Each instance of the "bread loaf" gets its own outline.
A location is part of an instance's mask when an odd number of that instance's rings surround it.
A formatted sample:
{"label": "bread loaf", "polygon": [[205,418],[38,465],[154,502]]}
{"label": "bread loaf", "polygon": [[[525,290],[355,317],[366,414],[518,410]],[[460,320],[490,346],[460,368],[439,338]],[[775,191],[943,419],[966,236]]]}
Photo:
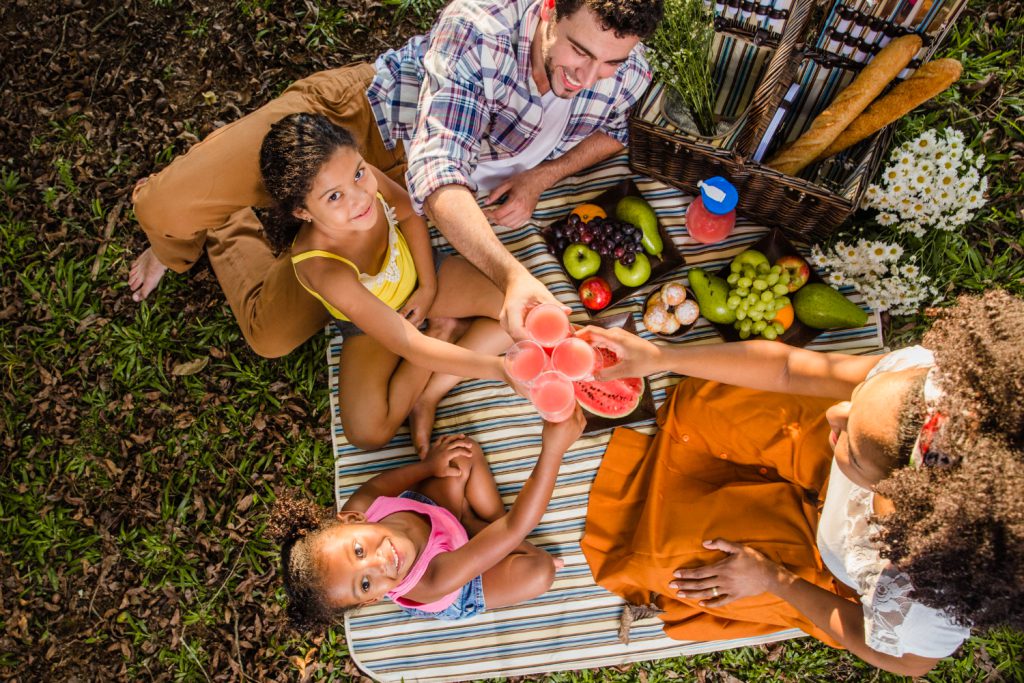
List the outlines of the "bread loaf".
{"label": "bread loaf", "polygon": [[921,38],[914,33],[894,39],[867,64],[850,85],[840,92],[829,106],[816,117],[806,132],[768,161],[767,166],[789,175],[795,175],[817,158],[882,91],[910,62],[922,46]]}
{"label": "bread loaf", "polygon": [[833,155],[857,143],[942,92],[959,79],[962,69],[960,62],[954,59],[940,59],[923,65],[908,79],[896,85],[890,92],[873,103],[849,125],[829,147],[817,157],[817,161]]}

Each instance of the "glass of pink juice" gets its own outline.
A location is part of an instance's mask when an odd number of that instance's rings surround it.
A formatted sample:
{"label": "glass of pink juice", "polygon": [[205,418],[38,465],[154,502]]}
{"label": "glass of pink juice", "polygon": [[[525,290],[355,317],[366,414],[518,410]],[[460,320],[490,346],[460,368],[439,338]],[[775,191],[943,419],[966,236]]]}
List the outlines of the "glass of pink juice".
{"label": "glass of pink juice", "polygon": [[525,319],[526,329],[531,338],[542,346],[549,349],[553,347],[561,340],[569,336],[571,332],[571,328],[568,317],[560,306],[553,304],[540,304],[529,311]]}
{"label": "glass of pink juice", "polygon": [[569,418],[575,410],[576,400],[572,382],[560,373],[550,370],[542,373],[533,381],[529,394],[530,399],[543,419],[549,422],[560,422]]}
{"label": "glass of pink juice", "polygon": [[522,340],[512,345],[505,354],[503,361],[505,370],[511,380],[525,389],[529,389],[535,379],[543,372],[549,368],[548,357],[542,346],[533,340]]}
{"label": "glass of pink juice", "polygon": [[558,342],[553,351],[551,357],[553,369],[563,374],[571,381],[575,381],[592,379],[596,358],[594,350],[588,343],[577,337],[570,337]]}

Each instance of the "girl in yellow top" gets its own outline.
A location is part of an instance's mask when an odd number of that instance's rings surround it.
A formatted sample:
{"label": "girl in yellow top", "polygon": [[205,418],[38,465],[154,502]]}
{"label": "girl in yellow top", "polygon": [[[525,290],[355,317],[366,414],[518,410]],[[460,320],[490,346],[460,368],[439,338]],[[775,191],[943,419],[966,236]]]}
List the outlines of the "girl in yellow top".
{"label": "girl in yellow top", "polygon": [[[350,442],[367,450],[385,445],[408,416],[414,444],[422,456],[428,446],[437,402],[463,377],[504,379],[499,355],[512,341],[497,323],[504,297],[491,281],[461,257],[444,258],[436,271],[425,220],[413,212],[407,192],[362,158],[351,135],[320,114],[292,114],[273,125],[261,145],[260,166],[264,184],[274,203],[272,220],[264,222],[268,240],[279,250],[290,249],[296,278],[339,321],[345,338],[340,361],[339,391],[342,425]],[[417,329],[427,320],[426,334]],[[476,318],[467,324],[456,319]]]}

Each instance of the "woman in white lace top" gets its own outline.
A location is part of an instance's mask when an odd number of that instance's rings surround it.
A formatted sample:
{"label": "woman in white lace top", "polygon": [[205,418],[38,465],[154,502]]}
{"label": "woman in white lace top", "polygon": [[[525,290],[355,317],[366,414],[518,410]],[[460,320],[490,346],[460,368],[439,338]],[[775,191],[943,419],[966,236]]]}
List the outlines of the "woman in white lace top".
{"label": "woman in white lace top", "polygon": [[719,562],[676,571],[669,587],[675,595],[712,610],[756,595],[773,594],[797,610],[828,637],[876,667],[906,675],[922,675],[960,646],[973,628],[983,630],[999,625],[1024,628],[1024,401],[1024,301],[1002,292],[990,292],[980,298],[963,298],[939,319],[920,346],[872,357],[817,353],[772,342],[750,342],[692,347],[658,347],[622,331],[589,329],[584,333],[619,354],[620,363],[607,370],[604,377],[645,375],[664,370],[762,390],[843,399],[826,411],[834,457],[816,537],[820,557],[833,576],[857,594],[859,604],[804,580],[751,547],[720,538],[706,541],[703,547],[723,552]]}

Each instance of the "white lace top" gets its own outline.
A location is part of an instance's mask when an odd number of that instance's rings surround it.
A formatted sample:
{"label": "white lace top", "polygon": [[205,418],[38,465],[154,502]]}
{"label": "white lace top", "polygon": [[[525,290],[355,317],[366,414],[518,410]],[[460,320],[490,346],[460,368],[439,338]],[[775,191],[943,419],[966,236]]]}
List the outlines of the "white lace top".
{"label": "white lace top", "polygon": [[[860,593],[863,608],[866,645],[879,652],[897,657],[908,653],[937,659],[950,655],[970,634],[970,630],[957,625],[942,612],[913,601],[909,597],[912,587],[909,577],[895,568],[889,561],[880,557],[878,545],[871,540],[879,531],[878,525],[871,523],[874,493],[851,482],[833,461],[825,502],[817,533],[817,543],[824,563],[836,578]],[[869,373],[868,378],[880,373],[935,365],[932,353],[923,347],[915,346],[888,354]]]}

